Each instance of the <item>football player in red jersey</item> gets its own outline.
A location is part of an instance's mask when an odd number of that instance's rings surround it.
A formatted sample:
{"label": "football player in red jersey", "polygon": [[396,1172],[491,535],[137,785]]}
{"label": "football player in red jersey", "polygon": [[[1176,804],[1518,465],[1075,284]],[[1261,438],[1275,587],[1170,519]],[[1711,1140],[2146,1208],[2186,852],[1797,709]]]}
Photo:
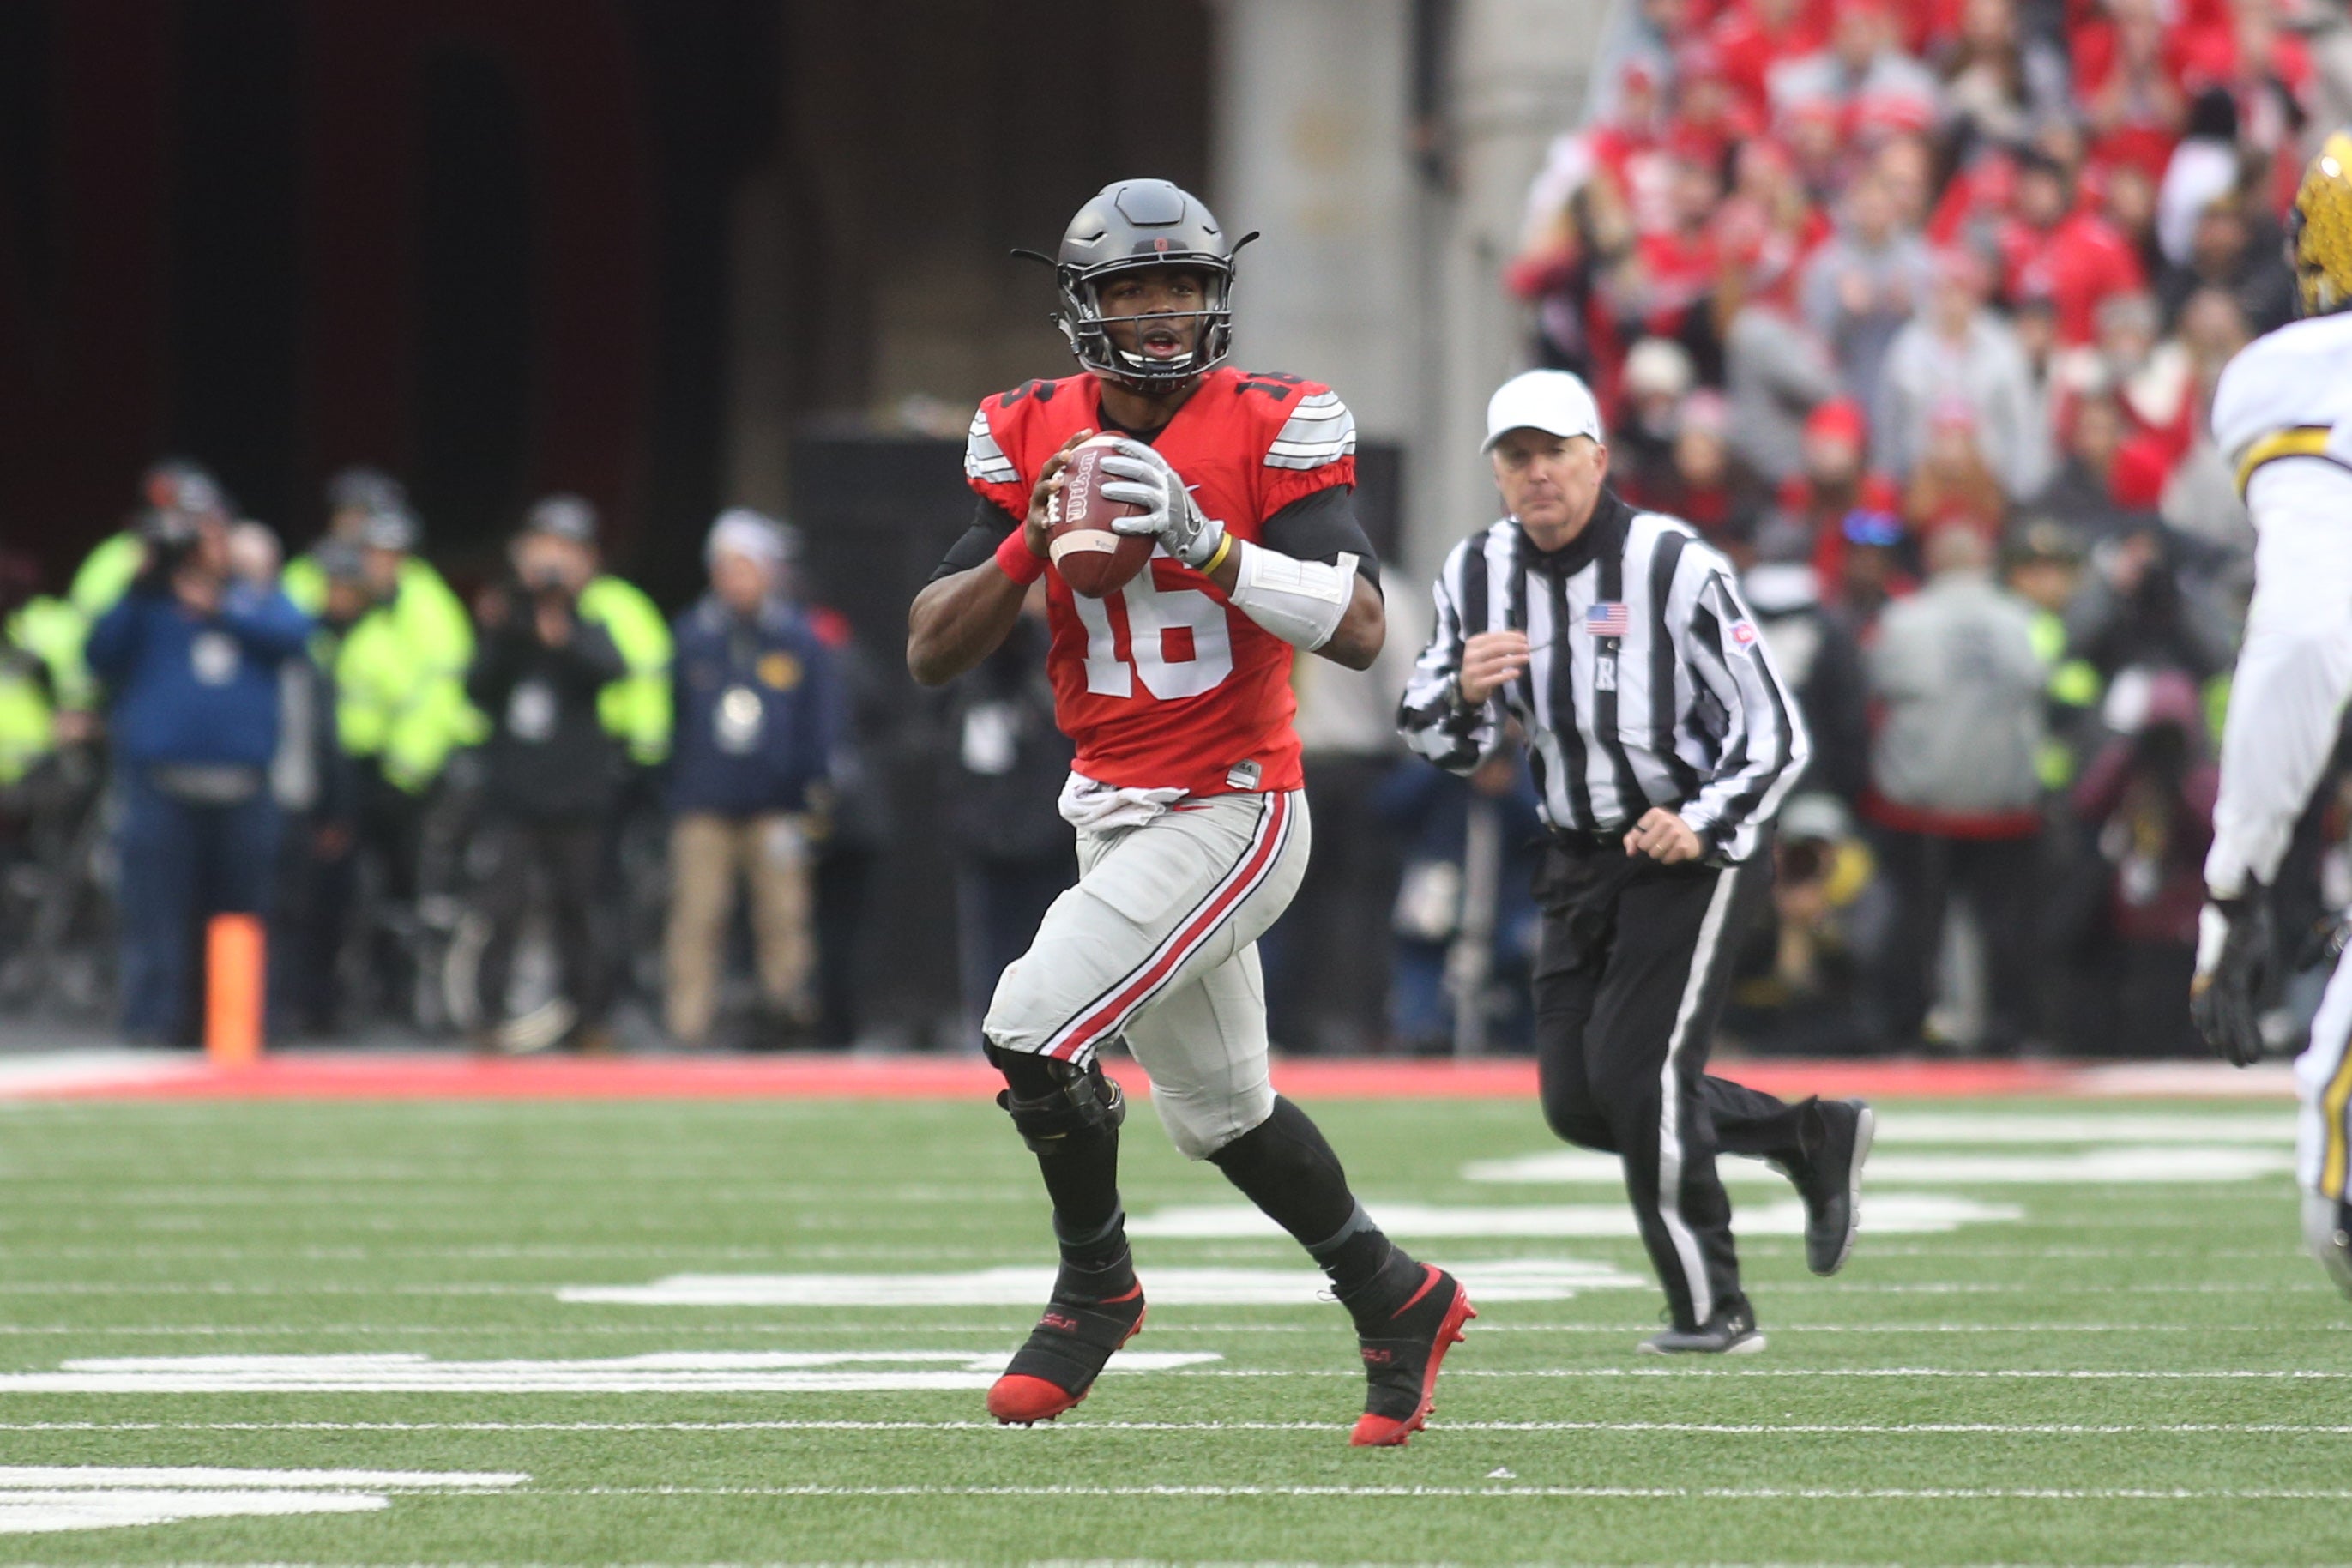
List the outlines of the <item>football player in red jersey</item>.
{"label": "football player in red jersey", "polygon": [[[1056,719],[1077,746],[1061,811],[1077,830],[1081,879],[1052,907],[1027,953],[1003,973],[983,1026],[988,1055],[1008,1082],[999,1100],[1040,1162],[1063,1260],[1048,1307],[988,1399],[1001,1422],[1048,1420],[1076,1404],[1144,1317],[1117,1189],[1118,1133],[1125,1106],[1097,1052],[1122,1036],[1150,1079],[1160,1121],[1187,1157],[1209,1160],[1317,1258],[1356,1321],[1369,1384],[1357,1445],[1402,1445],[1423,1423],[1443,1355],[1474,1311],[1457,1281],[1395,1247],[1356,1203],[1336,1154],[1306,1113],[1271,1090],[1256,939],[1287,905],[1305,870],[1309,837],[1289,675],[1296,649],[1367,668],[1385,635],[1372,552],[1352,511],[1353,419],[1330,390],[1299,378],[1227,370],[1234,245],[1196,197],[1162,180],[1128,180],[1106,187],[1073,218],[1055,262],[1064,331],[1083,370],[986,399],[971,426],[965,467],[980,514],[910,608],[908,663],[917,680],[934,686],[973,668],[1006,637],[1029,584],[1046,575]],[[1121,437],[1104,494],[1144,508],[1115,527],[1158,537],[1152,559],[1129,585],[1098,600],[1076,596],[1047,564],[1046,518],[1070,450],[1097,430]]]}

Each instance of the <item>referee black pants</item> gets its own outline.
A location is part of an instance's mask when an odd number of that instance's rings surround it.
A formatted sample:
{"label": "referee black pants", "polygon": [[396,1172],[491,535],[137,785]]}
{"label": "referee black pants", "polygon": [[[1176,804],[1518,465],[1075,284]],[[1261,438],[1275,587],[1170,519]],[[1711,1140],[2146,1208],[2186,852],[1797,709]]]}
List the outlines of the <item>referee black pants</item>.
{"label": "referee black pants", "polygon": [[1625,853],[1619,842],[1554,838],[1535,883],[1543,922],[1533,989],[1541,1101],[1548,1124],[1569,1143],[1620,1154],[1643,1237],[1666,1293],[1676,1328],[1694,1331],[1717,1311],[1742,1301],[1727,1197],[1715,1167],[1718,1151],[1775,1158],[1801,1169],[1801,1108],[1705,1072],[1714,1024],[1723,1003],[1738,936],[1769,890],[1769,848],[1728,869],[1692,862],[1670,867]]}

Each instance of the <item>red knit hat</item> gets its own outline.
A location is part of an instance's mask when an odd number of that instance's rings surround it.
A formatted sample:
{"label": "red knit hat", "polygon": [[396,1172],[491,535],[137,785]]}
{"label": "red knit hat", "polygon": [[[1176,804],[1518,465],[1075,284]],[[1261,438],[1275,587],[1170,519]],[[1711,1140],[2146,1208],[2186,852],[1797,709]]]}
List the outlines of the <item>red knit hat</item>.
{"label": "red knit hat", "polygon": [[1803,426],[1803,437],[1808,442],[1825,437],[1842,437],[1860,446],[1864,440],[1866,423],[1859,405],[1850,398],[1841,397],[1824,401],[1813,409]]}

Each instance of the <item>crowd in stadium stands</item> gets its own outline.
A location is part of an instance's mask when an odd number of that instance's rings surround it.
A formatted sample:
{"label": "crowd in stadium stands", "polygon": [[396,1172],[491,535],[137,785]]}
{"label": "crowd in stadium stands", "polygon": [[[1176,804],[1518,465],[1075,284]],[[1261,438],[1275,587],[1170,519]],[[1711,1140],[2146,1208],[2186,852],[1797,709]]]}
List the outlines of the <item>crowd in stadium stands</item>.
{"label": "crowd in stadium stands", "polygon": [[[1996,1053],[2036,1044],[2087,1054],[2189,1051],[2185,1007],[2229,671],[2251,574],[2252,531],[2206,418],[2217,376],[2237,349],[2293,314],[2283,226],[2304,162],[2345,100],[2342,17],[2304,19],[2269,0],[1644,0],[1582,127],[1558,138],[1530,194],[1526,243],[1506,281],[1533,309],[1536,360],[1588,375],[1612,415],[1613,480],[1629,500],[1684,516],[1730,557],[1811,722],[1815,760],[1783,816],[1775,918],[1750,952],[1727,1027],[1752,1045],[1796,1049],[1899,1048],[1957,1039]],[[2298,875],[2310,914],[2345,902],[2329,824],[2316,822]]]}
{"label": "crowd in stadium stands", "polygon": [[[1811,728],[1813,761],[1782,814],[1770,917],[1748,941],[1725,1030],[1752,1050],[2163,1055],[2194,1050],[2185,1009],[2231,661],[2251,577],[2252,532],[2205,416],[2221,366],[2294,308],[2282,226],[2305,152],[2352,100],[2352,27],[2309,24],[2256,0],[1646,0],[1597,80],[1591,118],[1558,140],[1530,193],[1527,241],[1504,281],[1530,308],[1535,361],[1584,374],[1607,409],[1613,482],[1630,501],[1684,516],[1728,555]],[[291,563],[193,467],[152,472],[142,522],[100,546],[62,599],[39,597],[23,560],[0,557],[1,1004],[71,983],[76,955],[119,944],[119,1018],[134,1038],[188,1038],[204,912],[270,912],[274,1028],[300,1037],[388,1013],[497,1048],[610,1048],[614,993],[631,988],[679,1043],[847,1041],[858,1013],[852,952],[889,794],[862,759],[911,721],[831,614],[803,603],[793,531],[747,510],[722,514],[708,536],[709,593],[671,622],[599,563],[594,510],[565,495],[530,510],[499,577],[466,604],[427,563],[400,486],[364,469],[337,479],[325,537]],[[1511,1049],[1526,1043],[1534,796],[1508,753],[1462,781],[1401,756],[1388,686],[1303,660],[1297,680],[1318,851],[1294,907],[1264,944],[1274,1034],[1292,1049]],[[926,714],[955,888],[963,1005],[971,1016],[1076,868],[1053,802],[1071,750],[1055,729],[1035,605],[1003,648]],[[2352,904],[2344,793],[2324,795],[2280,891],[2294,920]],[[1427,586],[1390,573],[1391,669],[1410,658]]]}

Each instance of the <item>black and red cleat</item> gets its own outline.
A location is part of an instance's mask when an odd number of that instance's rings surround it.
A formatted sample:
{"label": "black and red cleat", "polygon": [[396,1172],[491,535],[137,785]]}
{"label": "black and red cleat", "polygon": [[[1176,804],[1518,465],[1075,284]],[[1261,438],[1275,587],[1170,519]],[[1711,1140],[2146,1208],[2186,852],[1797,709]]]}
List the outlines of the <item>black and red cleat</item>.
{"label": "black and red cleat", "polygon": [[1422,1287],[1381,1325],[1379,1336],[1360,1331],[1360,1344],[1368,1383],[1365,1411],[1350,1436],[1351,1446],[1404,1446],[1413,1433],[1422,1429],[1433,1406],[1433,1393],[1442,1364],[1449,1348],[1462,1340],[1465,1324],[1477,1315],[1460,1282],[1433,1265],[1425,1265]]}
{"label": "black and red cleat", "polygon": [[1142,1330],[1146,1307],[1142,1288],[1130,1278],[1129,1289],[1108,1300],[1078,1299],[1059,1282],[1035,1329],[989,1392],[986,1408],[1001,1424],[1027,1426],[1054,1419],[1084,1400],[1110,1356]]}

